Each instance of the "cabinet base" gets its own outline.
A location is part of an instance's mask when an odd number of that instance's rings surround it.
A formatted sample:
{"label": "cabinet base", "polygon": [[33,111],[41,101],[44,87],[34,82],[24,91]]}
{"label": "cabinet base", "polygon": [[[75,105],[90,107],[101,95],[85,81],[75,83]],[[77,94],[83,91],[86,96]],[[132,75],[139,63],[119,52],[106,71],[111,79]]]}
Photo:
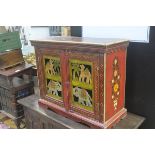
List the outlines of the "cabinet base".
{"label": "cabinet base", "polygon": [[105,123],[99,122],[99,121],[88,118],[87,118],[76,113],[71,111],[66,111],[64,108],[52,103],[47,101],[43,99],[39,99],[38,104],[42,107],[53,111],[56,112],[56,113],[68,118],[75,120],[77,122],[82,123],[89,126],[91,128],[103,128],[101,129],[111,128],[122,119],[127,115],[127,110],[124,108],[123,108],[117,113],[107,121]]}

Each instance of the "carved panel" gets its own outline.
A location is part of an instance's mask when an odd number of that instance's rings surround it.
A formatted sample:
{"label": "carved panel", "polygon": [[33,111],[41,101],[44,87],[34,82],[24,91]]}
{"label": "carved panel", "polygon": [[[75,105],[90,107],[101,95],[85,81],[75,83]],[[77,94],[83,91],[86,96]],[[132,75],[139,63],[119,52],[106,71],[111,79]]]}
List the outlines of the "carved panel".
{"label": "carved panel", "polygon": [[60,71],[61,73],[60,68],[60,58],[56,57],[48,56],[44,56],[44,68],[45,74],[46,88],[46,92],[48,96],[58,100],[62,100],[62,81]]}
{"label": "carved panel", "polygon": [[78,59],[70,59],[69,64],[70,68],[70,72],[71,86],[72,84],[71,88],[72,104],[73,102],[74,106],[79,107],[86,110],[91,111],[93,111],[93,103],[94,105],[93,98],[93,86],[92,69],[92,64],[91,62],[76,60]]}

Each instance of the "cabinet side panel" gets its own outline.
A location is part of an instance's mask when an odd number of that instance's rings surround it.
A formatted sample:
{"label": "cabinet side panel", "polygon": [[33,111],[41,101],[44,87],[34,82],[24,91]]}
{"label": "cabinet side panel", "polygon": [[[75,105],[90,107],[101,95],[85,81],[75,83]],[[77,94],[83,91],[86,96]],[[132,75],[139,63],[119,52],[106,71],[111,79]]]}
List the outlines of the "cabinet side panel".
{"label": "cabinet side panel", "polygon": [[126,70],[126,49],[122,47],[123,48],[119,48],[111,50],[110,52],[106,54],[106,76],[106,83],[105,89],[106,93],[105,104],[105,121],[106,121],[116,114],[118,112],[124,107],[125,89]]}

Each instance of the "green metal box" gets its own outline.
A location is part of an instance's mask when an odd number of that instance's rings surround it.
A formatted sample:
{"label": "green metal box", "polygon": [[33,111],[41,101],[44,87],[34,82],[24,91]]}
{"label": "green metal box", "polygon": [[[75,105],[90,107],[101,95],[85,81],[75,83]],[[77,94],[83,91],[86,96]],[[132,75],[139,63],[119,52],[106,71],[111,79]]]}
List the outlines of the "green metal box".
{"label": "green metal box", "polygon": [[9,32],[5,33],[1,33],[0,36],[0,53],[2,53],[9,50],[19,49],[23,46],[21,44],[19,32]]}

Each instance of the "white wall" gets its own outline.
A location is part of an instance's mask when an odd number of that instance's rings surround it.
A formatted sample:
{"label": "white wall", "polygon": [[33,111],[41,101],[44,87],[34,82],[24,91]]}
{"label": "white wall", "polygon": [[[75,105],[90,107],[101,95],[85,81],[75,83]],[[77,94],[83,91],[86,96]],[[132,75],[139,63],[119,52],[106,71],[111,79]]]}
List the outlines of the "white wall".
{"label": "white wall", "polygon": [[[91,26],[83,26],[82,31],[82,36],[84,37],[88,37],[105,38],[119,38],[128,39],[132,41],[147,42],[149,42],[149,27],[145,26],[133,27],[113,27],[95,26],[97,27]],[[30,39],[44,37],[48,37],[49,35],[49,27],[25,27],[26,32],[27,34],[28,40]],[[29,46],[24,46],[23,49],[23,54],[27,54],[27,53],[35,51],[34,50],[34,49],[29,43]]]}
{"label": "white wall", "polygon": [[30,36],[30,38],[34,38],[47,37],[49,36],[49,27],[31,27]]}
{"label": "white wall", "polygon": [[[49,35],[49,27],[34,27],[26,26],[28,27],[24,27],[25,33],[28,40],[35,38],[35,39],[43,37],[48,37]],[[34,47],[31,46],[30,42],[29,40],[29,44],[25,46],[23,46],[22,51],[24,55],[28,54],[29,53],[34,52]]]}
{"label": "white wall", "polygon": [[91,26],[83,26],[82,35],[84,37],[88,37],[105,38],[119,38],[128,39],[132,41],[149,42],[149,28],[148,26],[130,27],[105,27],[99,26],[95,27]]}

